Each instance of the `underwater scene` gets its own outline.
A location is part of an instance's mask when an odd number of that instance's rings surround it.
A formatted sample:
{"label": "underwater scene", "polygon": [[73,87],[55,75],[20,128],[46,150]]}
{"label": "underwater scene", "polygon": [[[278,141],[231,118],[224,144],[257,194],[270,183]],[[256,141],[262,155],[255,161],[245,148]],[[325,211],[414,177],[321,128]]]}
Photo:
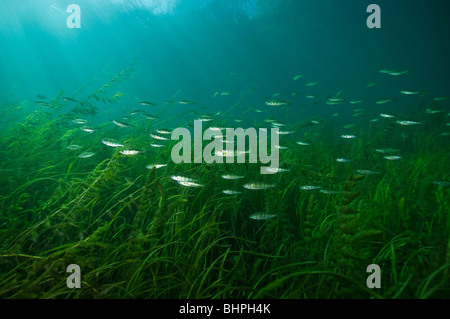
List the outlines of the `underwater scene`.
{"label": "underwater scene", "polygon": [[273,0],[3,0],[0,11],[0,299],[416,299],[450,298],[450,55],[448,1]]}

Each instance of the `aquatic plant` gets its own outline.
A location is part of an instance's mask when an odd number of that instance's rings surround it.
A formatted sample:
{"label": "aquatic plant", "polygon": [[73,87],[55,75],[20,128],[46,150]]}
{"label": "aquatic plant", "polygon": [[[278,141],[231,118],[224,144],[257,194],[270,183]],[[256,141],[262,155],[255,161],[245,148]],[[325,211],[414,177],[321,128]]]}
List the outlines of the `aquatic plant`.
{"label": "aquatic plant", "polygon": [[[149,130],[179,119],[179,115],[159,120],[135,119],[133,129],[121,136],[114,125],[100,124],[93,133],[83,132],[72,120],[79,115],[97,113],[91,101],[120,102],[119,83],[132,77],[132,64],[81,101],[65,101],[62,92],[49,103],[55,107],[37,110],[0,133],[0,149],[4,159],[0,164],[0,296],[7,298],[429,298],[448,296],[450,257],[450,192],[447,184],[434,182],[448,180],[448,150],[436,134],[426,134],[432,125],[416,132],[413,139],[400,138],[394,142],[402,145],[402,161],[385,161],[374,151],[386,139],[387,131],[399,129],[390,125],[375,129],[371,126],[356,132],[360,139],[352,144],[341,142],[332,124],[312,125],[310,120],[291,124],[301,130],[301,136],[309,145],[298,145],[294,139],[286,140],[287,149],[280,153],[280,165],[290,171],[264,176],[259,173],[260,165],[249,163],[230,164],[182,163],[176,166],[170,161],[172,141],[166,141],[166,147],[149,149]],[[372,290],[365,285],[367,265],[377,263],[382,269],[382,289]],[[82,289],[67,289],[65,268],[74,262],[82,268]],[[101,138],[109,136],[139,150],[136,156],[123,155],[119,149],[101,144]],[[233,174],[245,177],[245,182],[260,181],[275,186],[264,190],[245,189],[241,180],[225,180],[219,176]],[[217,125],[227,125],[231,115],[254,89],[249,88],[228,111],[217,115]],[[199,182],[196,188],[176,183],[170,176],[187,176]],[[65,102],[76,103],[75,108],[65,113],[61,111]],[[343,163],[335,161],[342,154],[355,160]],[[92,152],[91,157],[79,158],[81,151]],[[265,127],[266,123],[252,119],[256,127]],[[168,164],[160,168],[147,166],[152,163]],[[79,150],[66,147],[81,144]],[[236,193],[222,193],[230,188]],[[80,96],[80,90],[71,96]]]}

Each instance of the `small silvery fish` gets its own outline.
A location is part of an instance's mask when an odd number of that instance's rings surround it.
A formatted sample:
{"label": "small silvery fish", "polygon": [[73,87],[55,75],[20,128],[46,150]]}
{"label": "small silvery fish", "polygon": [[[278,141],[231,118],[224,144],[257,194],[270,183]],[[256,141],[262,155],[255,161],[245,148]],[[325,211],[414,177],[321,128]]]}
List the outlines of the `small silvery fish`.
{"label": "small silvery fish", "polygon": [[78,155],[79,158],[88,158],[96,154],[94,152],[90,152],[86,151],[88,152],[84,152]]}
{"label": "small silvery fish", "polygon": [[224,179],[231,180],[235,180],[243,178],[244,176],[235,175],[231,174],[226,174],[228,175],[222,175],[221,177]]}
{"label": "small silvery fish", "polygon": [[176,175],[172,175],[171,178],[173,180],[178,182],[182,181],[180,182],[193,182],[196,180],[189,178],[185,177]]}
{"label": "small silvery fish", "polygon": [[121,150],[120,153],[127,156],[133,156],[138,154],[139,153],[141,152],[137,150],[126,149],[128,150]]}
{"label": "small silvery fish", "polygon": [[241,192],[233,190],[223,190],[222,193],[229,195],[234,195],[241,194]]}
{"label": "small silvery fish", "polygon": [[392,99],[388,98],[384,98],[375,102],[377,104],[385,104],[392,101]]}
{"label": "small silvery fish", "polygon": [[357,136],[349,134],[344,134],[346,135],[341,135],[341,138],[348,139],[353,139],[357,137]]}
{"label": "small silvery fish", "polygon": [[69,150],[77,150],[81,148],[81,147],[80,145],[72,144],[73,145],[68,145],[66,148]]}
{"label": "small silvery fish", "polygon": [[326,104],[331,105],[338,105],[343,103],[341,102],[337,102],[327,101]]}
{"label": "small silvery fish", "polygon": [[394,118],[395,116],[395,115],[388,113],[380,113],[380,116],[386,118]]}
{"label": "small silvery fish", "polygon": [[169,140],[168,138],[154,134],[150,134],[151,137],[158,140]]}
{"label": "small silvery fish", "polygon": [[146,101],[141,101],[137,103],[141,104],[139,105],[148,106],[154,106],[158,104],[152,102]]}
{"label": "small silvery fish", "polygon": [[290,104],[291,103],[278,99],[271,99],[265,102],[265,104],[269,106],[285,106]]}
{"label": "small silvery fish", "polygon": [[130,127],[131,125],[127,123],[115,120],[111,121],[118,126],[122,128],[126,127]]}
{"label": "small silvery fish", "polygon": [[82,126],[81,128],[80,126],[80,129],[86,132],[91,133],[96,132],[94,131],[96,130],[91,127],[86,126]]}
{"label": "small silvery fish", "polygon": [[309,191],[312,190],[317,190],[321,188],[320,186],[308,185],[302,185],[304,186],[300,186],[300,189]]}
{"label": "small silvery fish", "polygon": [[321,189],[320,192],[324,194],[331,195],[340,194],[341,192],[342,191],[329,190]]}
{"label": "small silvery fish", "polygon": [[398,149],[388,148],[384,148],[380,149],[376,149],[375,151],[379,153],[394,153],[399,151]]}
{"label": "small silvery fish", "polygon": [[342,158],[337,158],[336,161],[340,163],[348,163],[353,161],[352,159]]}
{"label": "small silvery fish", "polygon": [[358,172],[356,173],[363,175],[372,175],[381,174],[378,172],[369,170],[359,169],[355,171]]}
{"label": "small silvery fish", "polygon": [[310,86],[308,87],[314,86],[318,84],[318,82],[310,82],[306,83],[306,86]]}
{"label": "small silvery fish", "polygon": [[35,101],[35,103],[47,108],[51,107],[51,104],[43,101]]}
{"label": "small silvery fish", "polygon": [[168,164],[153,164],[151,165],[147,165],[146,168],[151,170],[152,169],[154,168],[157,169],[164,167],[168,166],[166,165]]}
{"label": "small silvery fish", "polygon": [[165,129],[159,128],[161,129],[157,129],[156,132],[160,134],[168,135],[171,134],[171,131],[167,129]]}
{"label": "small silvery fish", "polygon": [[62,99],[66,101],[74,102],[77,103],[78,101],[72,98],[68,97],[63,97]]}
{"label": "small silvery fish", "polygon": [[388,74],[394,76],[402,75],[407,73],[408,71],[406,70],[402,71],[398,70],[394,70],[384,69],[379,71],[381,72],[380,73]]}
{"label": "small silvery fish", "polygon": [[302,75],[297,75],[293,78],[294,82],[296,80],[298,80],[304,76]]}
{"label": "small silvery fish", "polygon": [[144,113],[144,111],[143,110],[135,110],[131,112],[128,114],[132,116],[142,113]]}
{"label": "small silvery fish", "polygon": [[441,109],[433,109],[427,108],[426,111],[427,114],[435,114],[440,113],[445,111]]}
{"label": "small silvery fish", "polygon": [[433,181],[433,185],[434,184],[439,186],[448,187],[450,186],[450,181]]}
{"label": "small silvery fish", "polygon": [[418,125],[422,123],[420,122],[415,121],[403,120],[398,120],[400,121],[396,121],[396,123],[404,126]]}
{"label": "small silvery fish", "polygon": [[186,187],[202,187],[203,185],[193,182],[189,181],[178,181],[179,184]]}
{"label": "small silvery fish", "polygon": [[443,101],[449,99],[449,97],[445,96],[441,96],[443,97],[437,97],[432,100],[434,101]]}
{"label": "small silvery fish", "polygon": [[295,142],[299,145],[305,146],[309,146],[312,144],[300,141]]}
{"label": "small silvery fish", "polygon": [[404,90],[403,90],[401,90],[400,93],[407,95],[416,95],[422,93],[421,91]]}
{"label": "small silvery fish", "polygon": [[253,214],[249,216],[250,219],[257,220],[265,220],[270,219],[276,217],[276,215],[275,214],[271,214],[266,212],[260,212]]}
{"label": "small silvery fish", "polygon": [[123,147],[124,145],[119,143],[113,139],[111,138],[104,138],[100,141],[104,144],[110,147]]}
{"label": "small silvery fish", "polygon": [[151,143],[153,144],[150,144],[151,147],[158,148],[165,147],[166,145]]}
{"label": "small silvery fish", "polygon": [[83,124],[87,123],[87,120],[83,119],[75,119],[71,121],[74,123],[79,124]]}
{"label": "small silvery fish", "polygon": [[144,116],[144,117],[150,120],[158,119],[158,117],[147,113],[142,115]]}
{"label": "small silvery fish", "polygon": [[201,117],[203,118],[198,118],[197,121],[206,122],[213,121],[213,119],[208,117]]}
{"label": "small silvery fish", "polygon": [[261,173],[266,174],[272,174],[285,172],[289,172],[290,170],[288,169],[272,167],[261,167]]}
{"label": "small silvery fish", "polygon": [[195,102],[187,100],[179,100],[178,103],[181,104],[185,105],[190,104],[195,104]]}
{"label": "small silvery fish", "polygon": [[402,158],[401,156],[394,155],[391,155],[387,156],[382,157],[387,160],[398,160]]}
{"label": "small silvery fish", "polygon": [[262,182],[252,182],[250,183],[244,184],[243,187],[250,190],[263,190],[267,189],[272,188],[276,185],[272,184],[270,184]]}

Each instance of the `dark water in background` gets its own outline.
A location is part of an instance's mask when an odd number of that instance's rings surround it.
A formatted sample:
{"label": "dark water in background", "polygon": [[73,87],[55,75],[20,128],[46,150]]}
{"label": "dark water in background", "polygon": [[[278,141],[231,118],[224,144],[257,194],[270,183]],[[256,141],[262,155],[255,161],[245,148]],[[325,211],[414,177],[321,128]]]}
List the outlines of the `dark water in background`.
{"label": "dark water in background", "polygon": [[[374,107],[373,102],[383,97],[397,97],[396,104],[388,106],[391,111],[418,107],[406,96],[400,96],[399,89],[428,90],[431,96],[447,95],[450,90],[450,79],[448,30],[450,26],[448,1],[375,1],[382,9],[382,29],[368,29],[366,7],[374,1],[338,0],[228,0],[160,0],[110,1],[2,0],[0,14],[0,98],[15,101],[29,100],[29,112],[37,107],[32,103],[37,93],[53,98],[62,90],[69,95],[92,81],[80,97],[91,92],[136,59],[134,79],[118,86],[118,90],[127,94],[120,103],[113,106],[112,112],[130,112],[137,100],[149,100],[159,103],[172,97],[178,92],[177,98],[193,100],[208,110],[226,109],[236,102],[240,94],[253,86],[255,90],[243,101],[242,110],[264,104],[264,98],[276,93],[298,105],[308,102],[306,94],[329,96],[343,90],[342,96],[349,99],[364,100],[366,106]],[[68,29],[66,8],[71,2],[81,6],[81,29]],[[344,106],[330,107],[323,104],[312,111],[316,116],[328,116],[336,111],[345,112]],[[379,73],[383,67],[410,71],[401,80]],[[230,91],[234,93],[221,99],[210,99],[215,91]],[[311,81],[320,82],[316,87],[305,87],[305,83]],[[378,86],[369,91],[365,85],[378,81]],[[290,109],[288,118],[299,112],[299,107]],[[305,75],[301,81],[291,81],[296,74]],[[100,113],[97,118],[107,120],[108,116]],[[299,92],[299,96],[291,97],[293,91]]]}

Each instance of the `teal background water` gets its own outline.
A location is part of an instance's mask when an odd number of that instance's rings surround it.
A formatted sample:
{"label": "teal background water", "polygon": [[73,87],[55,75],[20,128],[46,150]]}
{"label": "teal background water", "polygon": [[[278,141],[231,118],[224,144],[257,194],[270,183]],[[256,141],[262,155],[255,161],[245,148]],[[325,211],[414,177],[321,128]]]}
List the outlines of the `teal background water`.
{"label": "teal background water", "polygon": [[[367,6],[374,1],[344,1],[322,0],[314,1],[270,0],[175,0],[97,1],[3,0],[0,13],[1,54],[0,63],[0,98],[21,101],[28,98],[32,103],[37,93],[54,98],[62,89],[68,96],[89,83],[94,87],[136,60],[134,79],[119,89],[127,94],[115,110],[129,110],[137,100],[148,100],[159,103],[172,97],[179,91],[178,98],[190,99],[211,110],[227,108],[236,100],[236,95],[211,102],[211,96],[217,91],[229,91],[240,94],[254,85],[254,92],[246,101],[246,107],[257,107],[264,103],[264,98],[276,93],[300,105],[309,102],[305,94],[334,95],[342,89],[345,97],[372,103],[382,97],[398,96],[401,89],[428,90],[430,95],[445,95],[449,90],[450,77],[448,32],[450,24],[447,14],[450,6],[446,1],[377,1],[381,8],[382,29],[370,29],[366,27]],[[81,9],[81,29],[69,29],[66,25],[67,5],[77,3]],[[379,72],[382,68],[408,70],[409,74],[400,82]],[[400,96],[396,109],[413,107],[406,96]],[[323,116],[335,112],[333,108],[324,105],[314,113]],[[304,83],[315,80],[321,85],[305,88]],[[380,84],[372,90],[367,90],[366,85],[372,81]],[[303,82],[291,80],[297,74],[305,75]],[[298,91],[302,95],[294,98],[290,97],[291,91]],[[30,111],[38,106],[29,103]],[[295,114],[298,109],[291,109],[289,115]]]}

